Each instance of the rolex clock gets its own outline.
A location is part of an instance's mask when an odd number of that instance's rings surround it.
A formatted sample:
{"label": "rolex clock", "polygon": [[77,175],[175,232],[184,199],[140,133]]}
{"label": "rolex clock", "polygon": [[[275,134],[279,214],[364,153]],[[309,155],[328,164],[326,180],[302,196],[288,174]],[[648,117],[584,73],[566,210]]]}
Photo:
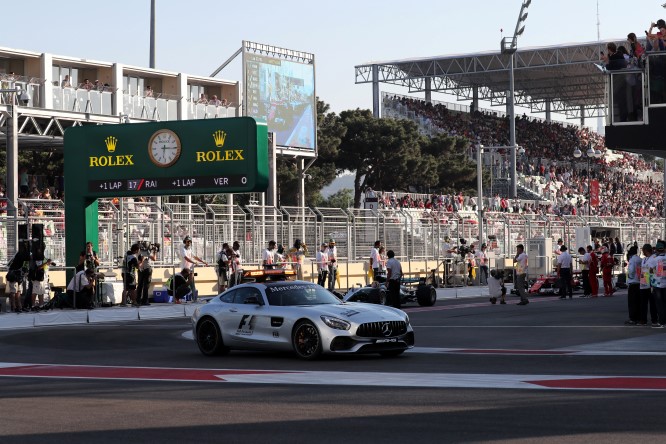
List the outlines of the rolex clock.
{"label": "rolex clock", "polygon": [[160,129],[151,136],[148,146],[148,150],[151,161],[158,167],[168,167],[174,164],[180,157],[182,148],[180,139],[173,131],[166,129]]}

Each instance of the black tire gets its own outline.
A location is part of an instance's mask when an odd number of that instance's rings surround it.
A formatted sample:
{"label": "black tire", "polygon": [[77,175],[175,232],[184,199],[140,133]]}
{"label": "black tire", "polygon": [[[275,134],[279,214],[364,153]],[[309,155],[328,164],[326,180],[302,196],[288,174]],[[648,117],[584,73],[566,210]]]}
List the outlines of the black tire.
{"label": "black tire", "polygon": [[436,291],[434,287],[427,285],[423,285],[418,287],[416,291],[417,301],[420,306],[433,306],[436,302]]}
{"label": "black tire", "polygon": [[297,323],[292,334],[292,344],[294,351],[299,358],[305,360],[316,360],[322,353],[321,335],[315,325],[311,321],[305,320]]}
{"label": "black tire", "polygon": [[392,350],[379,352],[380,356],[387,358],[400,356],[400,355],[404,353],[405,350],[404,349],[402,350]]}
{"label": "black tire", "polygon": [[206,356],[215,356],[225,354],[229,352],[228,348],[224,346],[221,331],[216,321],[209,317],[201,319],[197,325],[196,334],[196,338],[197,344],[201,352]]}

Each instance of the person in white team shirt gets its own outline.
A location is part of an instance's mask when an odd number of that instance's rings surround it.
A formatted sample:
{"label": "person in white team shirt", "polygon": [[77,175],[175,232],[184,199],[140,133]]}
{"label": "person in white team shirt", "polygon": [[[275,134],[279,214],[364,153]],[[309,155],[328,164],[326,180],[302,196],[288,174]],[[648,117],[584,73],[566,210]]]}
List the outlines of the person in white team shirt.
{"label": "person in white team shirt", "polygon": [[488,279],[488,289],[491,303],[496,304],[498,298],[500,298],[500,304],[506,304],[505,300],[506,290],[504,285],[503,278],[502,274],[494,269],[490,271],[490,275]]}
{"label": "person in white team shirt", "polygon": [[381,241],[377,240],[374,244],[373,248],[371,250],[370,261],[370,265],[372,272],[372,281],[378,281],[378,279],[381,267],[381,259],[379,251],[381,247]]}
{"label": "person in white team shirt", "polygon": [[572,258],[566,246],[561,245],[560,250],[560,254],[557,258],[557,273],[560,280],[560,288],[561,294],[560,299],[566,299],[567,294],[571,300],[573,291],[571,283],[572,277]]}
{"label": "person in white team shirt", "polygon": [[325,287],[326,278],[328,274],[328,262],[327,245],[326,243],[322,243],[319,250],[316,254],[316,258],[318,274],[318,285]]}
{"label": "person in white team shirt", "polygon": [[208,265],[205,261],[194,255],[191,248],[192,244],[192,238],[188,235],[183,239],[183,243],[180,248],[181,264],[181,269],[186,268],[190,269],[191,272],[194,267],[194,265],[198,263]]}
{"label": "person in white team shirt", "polygon": [[276,242],[272,240],[268,242],[268,246],[262,253],[262,265],[265,270],[274,269],[275,256]]}
{"label": "person in white team shirt", "polygon": [[625,321],[625,325],[637,325],[640,321],[640,282],[641,260],[638,254],[638,249],[636,245],[629,248],[627,255],[628,259],[627,281],[628,287],[628,309],[629,319]]}
{"label": "person in white team shirt", "polygon": [[401,308],[400,293],[400,283],[402,275],[402,270],[400,262],[395,258],[395,254],[393,250],[388,250],[387,255],[388,259],[386,264],[388,285],[388,297],[387,304],[396,308]]}
{"label": "person in white team shirt", "polygon": [[488,256],[486,252],[487,248],[487,244],[483,243],[480,248],[475,254],[476,264],[479,268],[480,277],[479,280],[480,285],[488,285]]}
{"label": "person in white team shirt", "polygon": [[655,299],[650,284],[650,265],[653,254],[653,250],[652,245],[645,243],[642,248],[643,258],[641,261],[640,271],[639,271],[640,313],[639,325],[647,326],[648,305],[652,325],[654,326],[658,325],[658,315],[655,303]]}
{"label": "person in white team shirt", "polygon": [[590,297],[591,291],[589,276],[589,268],[590,256],[587,252],[585,248],[581,247],[578,250],[578,262],[580,266],[581,272],[581,279],[583,286],[583,295],[579,296],[582,298]]}
{"label": "person in white team shirt", "polygon": [[521,300],[517,305],[527,305],[529,302],[525,286],[526,286],[526,282],[528,270],[528,257],[524,250],[524,246],[520,244],[516,246],[517,253],[514,259],[515,272],[516,278],[514,283]]}
{"label": "person in white team shirt", "polygon": [[651,285],[654,297],[658,318],[657,326],[653,323],[652,328],[664,328],[666,321],[666,243],[662,240],[658,240],[656,244],[656,251],[648,263],[652,271],[651,276]]}

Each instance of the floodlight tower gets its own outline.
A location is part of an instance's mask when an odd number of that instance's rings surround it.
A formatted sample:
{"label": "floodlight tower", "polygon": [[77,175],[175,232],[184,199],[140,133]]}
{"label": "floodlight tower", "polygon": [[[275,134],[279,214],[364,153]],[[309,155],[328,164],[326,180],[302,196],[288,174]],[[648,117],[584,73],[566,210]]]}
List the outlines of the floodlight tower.
{"label": "floodlight tower", "polygon": [[516,160],[516,151],[515,120],[514,97],[514,57],[517,50],[517,38],[524,33],[525,27],[524,23],[528,17],[527,8],[531,5],[531,0],[523,0],[514,33],[512,38],[504,37],[501,42],[501,50],[502,54],[510,54],[509,85],[509,95],[507,99],[509,118],[510,137],[511,155],[510,169],[511,189],[511,198],[517,198]]}

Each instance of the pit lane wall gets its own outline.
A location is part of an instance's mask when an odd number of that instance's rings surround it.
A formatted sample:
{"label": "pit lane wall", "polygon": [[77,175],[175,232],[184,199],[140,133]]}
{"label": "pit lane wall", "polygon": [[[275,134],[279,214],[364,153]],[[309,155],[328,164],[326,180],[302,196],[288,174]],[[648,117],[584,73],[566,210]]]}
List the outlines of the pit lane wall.
{"label": "pit lane wall", "polygon": [[[359,284],[364,285],[368,284],[367,272],[368,264],[365,260],[346,263],[340,262],[338,267],[339,281],[336,285],[336,289],[345,291],[349,288]],[[218,285],[215,267],[196,267],[197,274],[195,281],[200,297],[218,294]],[[417,277],[424,276],[432,268],[437,268],[437,262],[432,261],[402,261],[404,277]],[[153,290],[164,289],[167,281],[174,271],[173,267],[155,267],[153,273],[151,295]],[[65,288],[67,284],[64,270],[49,270],[49,280],[51,288]],[[317,282],[317,274],[315,265],[310,261],[306,261],[303,268],[304,280],[313,282]],[[102,269],[101,272],[105,274],[115,273],[118,285],[120,283],[121,269]],[[0,288],[4,289],[6,282],[6,273],[1,273],[0,278]],[[109,283],[114,282],[113,278],[106,277],[105,282]],[[260,268],[257,266],[247,266],[246,270]]]}

